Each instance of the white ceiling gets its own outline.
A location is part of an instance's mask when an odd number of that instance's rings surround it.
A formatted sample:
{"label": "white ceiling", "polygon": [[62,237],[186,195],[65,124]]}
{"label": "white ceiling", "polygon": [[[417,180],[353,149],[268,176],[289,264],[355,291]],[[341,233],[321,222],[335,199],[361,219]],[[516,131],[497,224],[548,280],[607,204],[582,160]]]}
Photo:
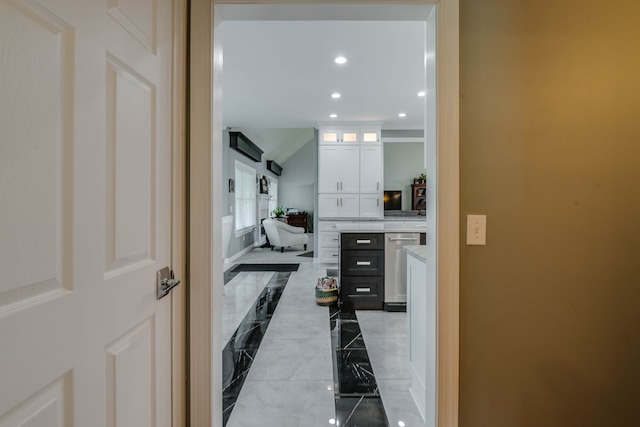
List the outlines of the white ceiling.
{"label": "white ceiling", "polygon": [[[273,8],[266,8],[261,13],[269,19],[281,16],[286,20],[261,20],[253,14],[231,13],[226,9],[222,26],[223,54],[223,121],[225,127],[242,128],[315,128],[318,122],[374,121],[383,123],[383,129],[423,129],[424,99],[417,96],[418,91],[424,90],[424,64],[425,24],[423,20],[429,6],[410,9],[399,7],[376,8],[368,7],[366,14],[362,9],[314,9],[314,20],[295,20],[309,16],[308,11],[289,7],[289,15],[275,12]],[[345,55],[349,61],[341,66],[334,63],[334,58],[339,55]],[[350,18],[355,20],[320,20],[337,16]],[[336,101],[330,97],[332,92],[340,92],[343,96]],[[414,19],[397,21],[379,20],[383,18]],[[398,118],[400,112],[408,113],[406,118]],[[339,115],[337,119],[330,119],[331,112]],[[235,7],[234,12],[250,10]],[[379,19],[375,21],[362,21],[356,19]]]}

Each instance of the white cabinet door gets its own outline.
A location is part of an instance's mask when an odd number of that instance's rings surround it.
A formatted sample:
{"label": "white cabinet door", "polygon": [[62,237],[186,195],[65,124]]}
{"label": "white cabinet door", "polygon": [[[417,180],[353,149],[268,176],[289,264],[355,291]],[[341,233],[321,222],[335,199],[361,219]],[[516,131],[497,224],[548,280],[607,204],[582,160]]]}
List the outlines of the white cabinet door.
{"label": "white cabinet door", "polygon": [[361,146],[360,151],[360,193],[381,193],[383,184],[382,177],[383,172],[382,149],[382,145],[375,145],[371,146]]}
{"label": "white cabinet door", "polygon": [[319,194],[318,199],[318,218],[359,217],[359,194],[335,194]]}
{"label": "white cabinet door", "polygon": [[340,217],[359,217],[360,213],[359,206],[359,194],[340,194]]}
{"label": "white cabinet door", "polygon": [[360,147],[356,146],[346,146],[328,145],[319,147],[318,158],[318,193],[359,193],[360,170],[359,166],[360,160]]}
{"label": "white cabinet door", "polygon": [[320,146],[318,154],[318,193],[335,193],[340,191],[340,152],[342,147],[333,145],[326,146]]}
{"label": "white cabinet door", "polygon": [[379,194],[360,194],[360,216],[370,218],[383,218],[383,203]]}
{"label": "white cabinet door", "polygon": [[358,193],[360,190],[360,147],[356,146],[345,146],[341,148],[339,156],[340,162],[340,193]]}
{"label": "white cabinet door", "polygon": [[375,143],[373,144],[380,144],[381,142],[381,133],[380,129],[376,129],[370,130],[364,129],[366,130],[362,130],[361,135],[361,142],[363,145]]}
{"label": "white cabinet door", "polygon": [[2,142],[0,146],[0,272],[0,426],[172,426],[171,377],[172,294],[158,301],[156,271],[171,263],[172,77],[172,0],[101,1],[67,0],[0,1],[0,55],[3,63],[0,78]]}
{"label": "white cabinet door", "polygon": [[360,140],[359,137],[359,132],[356,130],[323,129],[322,129],[320,132],[320,145],[325,144],[358,144]]}
{"label": "white cabinet door", "polygon": [[340,194],[318,194],[318,218],[335,218],[340,217]]}

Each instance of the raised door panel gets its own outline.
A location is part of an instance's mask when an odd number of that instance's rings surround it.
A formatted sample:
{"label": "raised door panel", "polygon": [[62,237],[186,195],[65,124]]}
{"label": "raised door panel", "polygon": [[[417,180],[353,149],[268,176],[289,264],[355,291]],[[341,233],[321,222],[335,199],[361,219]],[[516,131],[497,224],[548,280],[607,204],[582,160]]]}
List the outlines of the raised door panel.
{"label": "raised door panel", "polygon": [[382,160],[382,148],[379,144],[375,146],[362,146],[360,150],[360,193],[380,193],[383,185],[382,176],[383,167]]}
{"label": "raised door panel", "polygon": [[340,155],[341,147],[337,146],[320,146],[318,154],[318,193],[334,193],[340,190],[339,178],[340,174]]}
{"label": "raised door panel", "polygon": [[340,148],[339,162],[340,164],[339,170],[340,191],[342,193],[358,193],[360,190],[360,147],[356,146],[344,146]]}

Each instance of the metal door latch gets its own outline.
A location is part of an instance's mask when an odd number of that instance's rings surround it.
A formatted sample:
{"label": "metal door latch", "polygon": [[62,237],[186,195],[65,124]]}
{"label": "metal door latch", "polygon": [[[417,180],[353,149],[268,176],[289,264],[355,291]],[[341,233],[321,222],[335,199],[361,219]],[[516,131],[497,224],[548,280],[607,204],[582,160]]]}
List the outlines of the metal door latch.
{"label": "metal door latch", "polygon": [[157,299],[160,299],[169,294],[172,289],[180,283],[180,279],[175,279],[172,271],[167,266],[157,271]]}

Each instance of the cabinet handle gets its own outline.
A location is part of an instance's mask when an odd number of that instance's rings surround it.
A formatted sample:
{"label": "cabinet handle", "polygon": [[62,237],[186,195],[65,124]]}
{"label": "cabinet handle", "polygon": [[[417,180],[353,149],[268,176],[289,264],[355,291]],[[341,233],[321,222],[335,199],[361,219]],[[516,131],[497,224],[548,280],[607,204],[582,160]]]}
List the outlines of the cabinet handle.
{"label": "cabinet handle", "polygon": [[359,244],[370,244],[371,242],[372,241],[368,239],[366,240],[356,240],[356,243]]}
{"label": "cabinet handle", "polygon": [[332,257],[338,257],[338,254],[332,254]]}
{"label": "cabinet handle", "polygon": [[338,191],[340,190],[340,186],[339,182],[336,182],[336,190]]}
{"label": "cabinet handle", "polygon": [[340,182],[340,189],[342,192],[343,188],[343,182]]}
{"label": "cabinet handle", "polygon": [[404,238],[391,238],[390,236],[389,241],[416,241],[419,239],[417,238],[408,238],[410,237]]}
{"label": "cabinet handle", "polygon": [[343,204],[343,200],[344,199],[340,198],[340,206],[344,205]]}
{"label": "cabinet handle", "polygon": [[336,206],[339,206],[339,198],[337,198],[336,201]]}
{"label": "cabinet handle", "polygon": [[377,189],[379,192],[379,188],[380,184],[381,183],[377,182]]}
{"label": "cabinet handle", "polygon": [[356,292],[370,292],[371,290],[371,288],[356,288]]}
{"label": "cabinet handle", "polygon": [[371,262],[369,261],[357,261],[356,264],[358,266],[370,266],[371,264]]}
{"label": "cabinet handle", "polygon": [[377,200],[377,207],[379,207],[379,201],[381,200],[377,199],[376,202]]}

